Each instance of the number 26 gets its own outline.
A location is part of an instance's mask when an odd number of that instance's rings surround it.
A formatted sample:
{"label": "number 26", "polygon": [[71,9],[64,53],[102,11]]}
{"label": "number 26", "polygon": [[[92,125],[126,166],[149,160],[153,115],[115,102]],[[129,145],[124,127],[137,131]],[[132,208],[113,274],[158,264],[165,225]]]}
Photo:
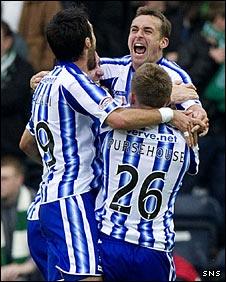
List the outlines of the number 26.
{"label": "number 26", "polygon": [[[148,175],[143,182],[140,191],[138,199],[138,206],[139,212],[142,217],[147,220],[151,220],[155,218],[159,212],[162,202],[162,192],[157,189],[150,189],[149,184],[155,180],[160,179],[165,180],[165,172],[155,171]],[[127,194],[133,191],[138,181],[138,173],[137,169],[130,165],[123,164],[118,166],[117,174],[121,173],[126,172],[130,173],[132,177],[130,181],[124,186],[119,189],[114,196],[112,201],[110,205],[110,208],[118,212],[121,212],[126,214],[130,214],[131,206],[126,206],[119,203],[120,199]],[[148,212],[145,207],[147,199],[152,196],[156,197],[156,204],[155,208],[152,212]]]}

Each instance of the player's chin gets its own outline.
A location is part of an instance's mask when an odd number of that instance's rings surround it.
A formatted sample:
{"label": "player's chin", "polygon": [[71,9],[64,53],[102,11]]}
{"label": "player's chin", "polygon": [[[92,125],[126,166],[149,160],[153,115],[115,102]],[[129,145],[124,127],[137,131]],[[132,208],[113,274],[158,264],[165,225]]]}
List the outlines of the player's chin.
{"label": "player's chin", "polygon": [[146,56],[144,54],[140,55],[140,54],[133,53],[132,58],[133,63],[135,63],[135,65],[140,66],[144,63],[146,62]]}

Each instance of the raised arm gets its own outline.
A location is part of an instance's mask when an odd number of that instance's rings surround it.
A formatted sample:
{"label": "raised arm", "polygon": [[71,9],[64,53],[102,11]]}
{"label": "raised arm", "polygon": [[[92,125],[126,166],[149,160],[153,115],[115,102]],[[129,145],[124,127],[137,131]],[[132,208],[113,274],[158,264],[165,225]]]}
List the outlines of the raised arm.
{"label": "raised arm", "polygon": [[141,128],[150,125],[155,125],[159,124],[163,122],[169,122],[181,131],[185,133],[184,136],[188,145],[191,146],[197,145],[193,135],[193,130],[194,125],[199,125],[201,129],[205,127],[204,123],[198,119],[193,118],[184,112],[176,110],[172,110],[169,108],[165,108],[148,110],[144,109],[121,108],[114,111],[106,118],[105,122],[111,127],[115,129],[125,129],[130,130],[128,129]]}

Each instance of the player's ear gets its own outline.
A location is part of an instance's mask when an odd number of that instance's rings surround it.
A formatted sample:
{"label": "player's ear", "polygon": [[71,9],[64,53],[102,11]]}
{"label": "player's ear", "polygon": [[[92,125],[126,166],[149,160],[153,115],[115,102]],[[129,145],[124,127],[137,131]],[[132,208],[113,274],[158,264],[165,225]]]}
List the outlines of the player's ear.
{"label": "player's ear", "polygon": [[85,45],[88,49],[92,46],[91,39],[88,37],[86,37],[85,40]]}
{"label": "player's ear", "polygon": [[136,96],[132,91],[130,94],[130,103],[131,105],[135,105],[136,103]]}
{"label": "player's ear", "polygon": [[169,39],[167,37],[163,37],[160,41],[160,48],[163,49],[167,47],[169,43]]}

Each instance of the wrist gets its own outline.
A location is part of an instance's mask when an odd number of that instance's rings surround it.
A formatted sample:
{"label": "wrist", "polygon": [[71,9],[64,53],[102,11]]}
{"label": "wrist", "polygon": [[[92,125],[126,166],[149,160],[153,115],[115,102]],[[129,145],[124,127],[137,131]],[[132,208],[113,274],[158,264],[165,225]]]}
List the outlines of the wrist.
{"label": "wrist", "polygon": [[165,123],[169,122],[173,119],[174,115],[174,111],[171,108],[167,107],[163,107],[159,109],[158,109],[160,113],[161,117],[161,121],[162,119],[161,123]]}

